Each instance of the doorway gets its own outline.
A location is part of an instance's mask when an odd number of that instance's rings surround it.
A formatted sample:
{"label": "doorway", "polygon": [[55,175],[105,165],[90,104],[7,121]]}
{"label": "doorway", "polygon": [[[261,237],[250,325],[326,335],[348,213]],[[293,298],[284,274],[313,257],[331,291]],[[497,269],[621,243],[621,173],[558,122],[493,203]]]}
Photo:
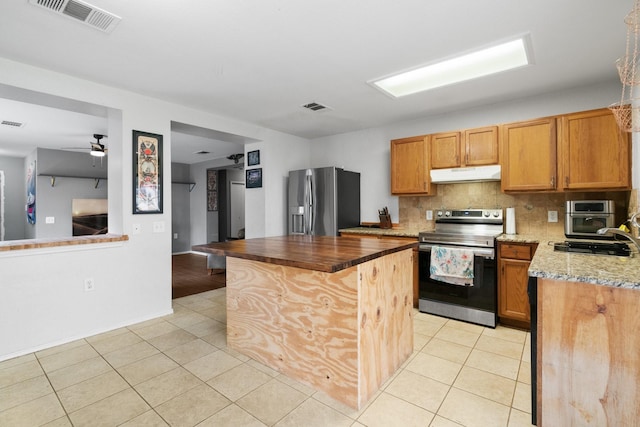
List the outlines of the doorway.
{"label": "doorway", "polygon": [[230,192],[229,190],[230,198],[229,210],[230,226],[230,238],[244,238],[245,218],[245,183],[240,181],[230,181]]}

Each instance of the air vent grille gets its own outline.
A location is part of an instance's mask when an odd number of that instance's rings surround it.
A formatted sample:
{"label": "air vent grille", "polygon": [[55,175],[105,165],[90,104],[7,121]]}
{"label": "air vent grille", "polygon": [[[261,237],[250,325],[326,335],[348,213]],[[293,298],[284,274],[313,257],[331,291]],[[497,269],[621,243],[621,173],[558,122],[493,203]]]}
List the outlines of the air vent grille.
{"label": "air vent grille", "polygon": [[205,150],[200,150],[193,153],[194,154],[199,155],[210,154],[210,152]]}
{"label": "air vent grille", "polygon": [[319,111],[329,109],[327,106],[316,102],[311,102],[313,103],[310,103],[303,105],[303,108],[313,111]]}
{"label": "air vent grille", "polygon": [[23,127],[24,125],[24,123],[17,122],[5,120],[2,120],[1,123],[3,125],[14,127]]}
{"label": "air vent grille", "polygon": [[111,32],[119,22],[122,19],[118,16],[100,9],[83,1],[77,0],[29,0],[30,3],[50,10],[57,13],[82,22],[92,27],[105,32]]}

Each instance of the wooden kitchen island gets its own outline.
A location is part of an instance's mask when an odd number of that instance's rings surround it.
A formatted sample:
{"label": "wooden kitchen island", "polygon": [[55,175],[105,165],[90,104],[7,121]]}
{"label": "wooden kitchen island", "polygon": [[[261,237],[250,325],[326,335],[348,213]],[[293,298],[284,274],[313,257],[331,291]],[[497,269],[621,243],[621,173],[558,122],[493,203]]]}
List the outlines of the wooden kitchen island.
{"label": "wooden kitchen island", "polygon": [[227,346],[279,371],[292,378],[309,385],[358,410],[413,352],[413,330],[412,287],[413,281],[412,250],[417,243],[404,240],[314,236],[281,236],[193,246],[193,250],[227,256]]}

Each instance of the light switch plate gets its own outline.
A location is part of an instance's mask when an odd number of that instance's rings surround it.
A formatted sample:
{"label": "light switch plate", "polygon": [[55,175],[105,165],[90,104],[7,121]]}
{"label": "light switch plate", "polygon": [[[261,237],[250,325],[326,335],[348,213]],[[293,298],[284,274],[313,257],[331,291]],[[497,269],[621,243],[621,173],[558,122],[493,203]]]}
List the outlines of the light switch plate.
{"label": "light switch plate", "polygon": [[427,210],[426,213],[426,220],[433,220],[433,211],[431,210]]}
{"label": "light switch plate", "polygon": [[45,217],[45,223],[48,224],[54,224],[55,222],[55,217],[49,216],[50,217]]}
{"label": "light switch plate", "polygon": [[548,222],[558,223],[558,212],[556,211],[548,211]]}

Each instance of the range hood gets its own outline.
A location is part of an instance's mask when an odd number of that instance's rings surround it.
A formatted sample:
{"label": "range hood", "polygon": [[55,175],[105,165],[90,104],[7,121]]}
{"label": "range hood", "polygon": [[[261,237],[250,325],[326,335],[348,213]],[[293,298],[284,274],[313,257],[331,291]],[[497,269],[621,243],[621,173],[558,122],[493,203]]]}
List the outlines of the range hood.
{"label": "range hood", "polygon": [[438,169],[431,170],[430,173],[432,183],[451,183],[468,182],[491,181],[499,181],[501,178],[501,169],[500,165],[488,165],[490,166],[468,167],[460,168]]}

